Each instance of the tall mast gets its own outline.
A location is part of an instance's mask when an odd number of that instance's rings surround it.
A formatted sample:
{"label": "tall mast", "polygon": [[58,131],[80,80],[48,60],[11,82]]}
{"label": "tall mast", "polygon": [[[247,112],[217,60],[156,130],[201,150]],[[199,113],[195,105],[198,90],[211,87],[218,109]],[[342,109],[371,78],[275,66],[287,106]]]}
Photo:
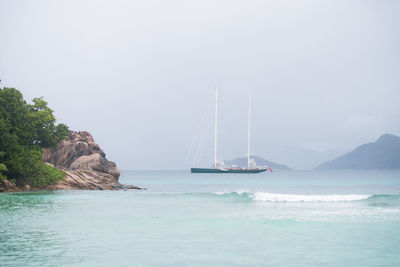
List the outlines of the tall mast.
{"label": "tall mast", "polygon": [[247,155],[248,161],[248,168],[250,168],[250,143],[251,127],[251,91],[249,91],[249,96],[248,113],[248,151]]}
{"label": "tall mast", "polygon": [[215,94],[216,98],[215,115],[215,119],[214,132],[215,130],[214,137],[214,167],[217,168],[217,140],[218,116],[218,88],[216,84],[216,90]]}

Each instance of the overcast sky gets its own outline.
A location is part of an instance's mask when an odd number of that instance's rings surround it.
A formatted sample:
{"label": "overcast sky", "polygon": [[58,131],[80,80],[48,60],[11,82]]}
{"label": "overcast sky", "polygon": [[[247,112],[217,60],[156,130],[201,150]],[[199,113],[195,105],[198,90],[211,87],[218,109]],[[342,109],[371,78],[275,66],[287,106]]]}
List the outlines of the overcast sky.
{"label": "overcast sky", "polygon": [[[115,1],[30,1],[0,0],[0,72],[1,86],[14,87],[22,91],[26,99],[43,96],[54,110],[58,121],[65,123],[72,129],[89,131],[111,160],[116,161],[120,169],[181,169],[191,167],[194,152],[190,148],[200,123],[213,109],[212,97],[216,81],[219,85],[221,109],[219,156],[226,159],[245,155],[247,147],[247,96],[250,88],[253,96],[252,150],[254,154],[300,169],[307,169],[365,142],[372,142],[387,131],[400,136],[400,1],[231,1],[206,0],[200,1]],[[212,124],[206,134],[203,161],[212,163]]]}

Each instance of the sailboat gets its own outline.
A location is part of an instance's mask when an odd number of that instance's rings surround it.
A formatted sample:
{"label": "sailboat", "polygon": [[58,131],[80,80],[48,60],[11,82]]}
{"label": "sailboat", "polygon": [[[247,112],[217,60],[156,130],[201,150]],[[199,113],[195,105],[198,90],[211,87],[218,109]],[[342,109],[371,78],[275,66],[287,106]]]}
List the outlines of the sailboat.
{"label": "sailboat", "polygon": [[215,94],[215,107],[214,130],[214,166],[211,168],[201,168],[191,167],[191,173],[255,173],[264,172],[268,169],[263,166],[257,166],[254,159],[250,159],[250,149],[251,127],[251,95],[249,92],[249,99],[248,122],[248,139],[247,168],[239,167],[231,164],[229,165],[225,164],[222,160],[218,160],[217,157],[218,132],[218,88],[216,85]]}

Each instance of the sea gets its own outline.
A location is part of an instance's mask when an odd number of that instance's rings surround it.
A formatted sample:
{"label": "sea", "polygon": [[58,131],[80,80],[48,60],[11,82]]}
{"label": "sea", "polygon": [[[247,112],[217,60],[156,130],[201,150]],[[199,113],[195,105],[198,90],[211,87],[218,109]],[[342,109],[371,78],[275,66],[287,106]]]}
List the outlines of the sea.
{"label": "sea", "polygon": [[342,266],[400,266],[400,171],[279,171],[255,174],[192,174],[188,171],[122,171],[120,182],[148,188],[147,190],[109,191],[47,191],[0,194],[0,266],[173,266]]}

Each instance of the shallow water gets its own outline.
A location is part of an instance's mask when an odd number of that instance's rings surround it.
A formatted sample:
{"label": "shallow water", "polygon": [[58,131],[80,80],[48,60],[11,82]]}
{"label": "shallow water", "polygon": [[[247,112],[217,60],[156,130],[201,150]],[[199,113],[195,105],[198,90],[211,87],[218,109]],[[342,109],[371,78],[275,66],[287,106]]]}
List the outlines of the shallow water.
{"label": "shallow water", "polygon": [[185,172],[122,172],[121,182],[147,187],[148,191],[58,191],[0,194],[0,266],[237,266],[400,266],[400,171],[373,171],[307,172],[289,171],[281,172],[243,175],[233,174],[192,174]]}

